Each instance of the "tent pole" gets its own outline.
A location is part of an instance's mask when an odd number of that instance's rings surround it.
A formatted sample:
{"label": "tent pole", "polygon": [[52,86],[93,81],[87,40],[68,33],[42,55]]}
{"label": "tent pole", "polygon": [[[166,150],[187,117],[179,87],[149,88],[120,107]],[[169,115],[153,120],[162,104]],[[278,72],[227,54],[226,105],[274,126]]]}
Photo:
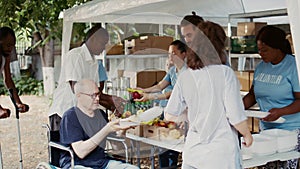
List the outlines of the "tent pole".
{"label": "tent pole", "polygon": [[159,24],[159,36],[163,36],[163,24]]}
{"label": "tent pole", "polygon": [[[178,26],[177,25],[173,25],[175,26],[175,39],[177,39],[178,37]],[[179,38],[179,39],[180,39],[181,38]]]}
{"label": "tent pole", "polygon": [[[296,59],[297,67],[298,72],[300,72],[300,45],[299,47],[300,41],[300,25],[299,21],[300,17],[300,2],[298,1],[291,0],[287,0],[287,6],[288,16],[290,21],[292,38],[293,42],[294,50],[294,54]],[[300,82],[300,73],[298,73],[298,76]]]}

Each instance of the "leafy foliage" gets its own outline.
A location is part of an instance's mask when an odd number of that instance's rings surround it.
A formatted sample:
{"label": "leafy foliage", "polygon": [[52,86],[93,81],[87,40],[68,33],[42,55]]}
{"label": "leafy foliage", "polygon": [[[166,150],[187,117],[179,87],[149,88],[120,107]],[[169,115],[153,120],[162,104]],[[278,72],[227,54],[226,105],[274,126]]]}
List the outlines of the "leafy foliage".
{"label": "leafy foliage", "polygon": [[35,32],[40,32],[41,34],[45,34],[47,29],[51,33],[46,37],[57,39],[55,38],[61,39],[62,35],[62,20],[58,18],[61,11],[86,2],[91,0],[40,0],[36,1],[30,0],[0,0],[0,4],[1,8],[0,13],[0,20],[1,26],[9,26],[15,29],[15,31],[19,33],[20,38],[26,38],[30,37]]}
{"label": "leafy foliage", "polygon": [[[16,88],[18,89],[19,95],[35,95],[42,96],[44,91],[43,90],[43,82],[41,81],[39,81],[31,77],[21,77],[23,78],[16,80],[18,79],[13,79],[15,83]],[[9,94],[7,88],[4,86],[3,81],[0,81],[0,95],[7,95]]]}

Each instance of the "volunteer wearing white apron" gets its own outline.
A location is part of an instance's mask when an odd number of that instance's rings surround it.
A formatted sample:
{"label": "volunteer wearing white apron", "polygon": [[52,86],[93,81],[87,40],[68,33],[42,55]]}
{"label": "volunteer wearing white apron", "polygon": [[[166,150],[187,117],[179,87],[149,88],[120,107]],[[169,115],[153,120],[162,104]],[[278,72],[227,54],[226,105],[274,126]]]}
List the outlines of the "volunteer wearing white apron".
{"label": "volunteer wearing white apron", "polygon": [[203,33],[199,31],[196,38],[191,45],[191,49],[188,53],[187,59],[189,68],[180,74],[168,103],[166,110],[165,118],[171,120],[181,114],[187,106],[188,110],[189,130],[187,134],[185,145],[183,152],[183,164],[182,168],[190,168],[213,169],[221,168],[224,169],[238,169],[242,168],[241,158],[239,148],[237,130],[243,135],[246,146],[250,146],[253,140],[250,132],[247,126],[247,119],[245,115],[242,101],[239,89],[239,83],[233,71],[230,67],[221,64],[220,58],[224,48],[226,35],[219,25],[211,22],[202,22],[199,26]]}

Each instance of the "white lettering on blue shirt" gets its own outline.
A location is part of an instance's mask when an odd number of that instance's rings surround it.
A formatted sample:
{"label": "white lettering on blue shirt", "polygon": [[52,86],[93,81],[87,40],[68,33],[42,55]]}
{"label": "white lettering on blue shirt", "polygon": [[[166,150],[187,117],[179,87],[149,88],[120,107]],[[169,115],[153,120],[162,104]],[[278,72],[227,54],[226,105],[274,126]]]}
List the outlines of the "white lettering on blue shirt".
{"label": "white lettering on blue shirt", "polygon": [[280,83],[282,79],[282,75],[274,75],[262,73],[261,73],[259,74],[255,77],[256,82],[257,81],[258,81],[266,83],[276,84],[280,84]]}

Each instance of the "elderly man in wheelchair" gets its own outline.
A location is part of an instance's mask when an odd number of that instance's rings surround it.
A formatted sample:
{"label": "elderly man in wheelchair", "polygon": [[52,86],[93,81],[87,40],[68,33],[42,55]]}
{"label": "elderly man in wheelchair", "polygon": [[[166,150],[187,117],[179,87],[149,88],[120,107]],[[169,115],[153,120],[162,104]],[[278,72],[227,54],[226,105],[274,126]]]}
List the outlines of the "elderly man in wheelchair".
{"label": "elderly man in wheelchair", "polygon": [[60,158],[59,162],[61,168],[66,169],[75,166],[74,169],[139,169],[136,166],[113,159],[105,153],[106,138],[111,133],[122,130],[128,129],[128,127],[121,127],[118,120],[107,122],[99,107],[99,91],[96,83],[91,80],[85,79],[76,83],[74,90],[77,100],[77,105],[71,108],[64,113],[60,126],[60,143],[70,148],[75,154],[65,151],[60,154]]}

